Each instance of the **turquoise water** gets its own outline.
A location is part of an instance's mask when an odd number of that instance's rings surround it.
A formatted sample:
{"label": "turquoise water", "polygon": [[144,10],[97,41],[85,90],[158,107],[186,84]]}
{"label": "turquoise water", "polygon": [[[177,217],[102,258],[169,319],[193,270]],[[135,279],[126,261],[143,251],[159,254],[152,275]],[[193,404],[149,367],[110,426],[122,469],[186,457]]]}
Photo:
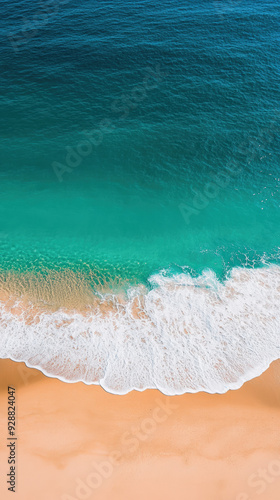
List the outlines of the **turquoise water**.
{"label": "turquoise water", "polygon": [[[264,261],[278,262],[279,224],[279,51],[277,21],[280,9],[277,2],[246,2],[246,7],[240,4],[212,2],[164,2],[159,5],[144,2],[95,3],[84,1],[78,8],[73,2],[54,2],[52,11],[34,25],[38,8],[31,2],[5,7],[9,12],[9,20],[3,28],[1,106],[3,124],[0,183],[1,267],[20,269],[55,267],[81,268],[86,264],[105,273],[118,274],[143,282],[157,270],[180,267],[198,273],[209,267],[222,277],[234,265],[257,266]],[[209,182],[217,183],[218,178],[225,181],[226,187],[213,187],[196,209],[193,200],[206,190]],[[23,30],[21,13],[29,22],[29,29]],[[81,143],[89,137],[84,131],[90,132],[93,143]]]}
{"label": "turquoise water", "polygon": [[181,271],[184,266],[199,273],[208,266],[221,276],[231,267],[238,265],[255,266],[264,262],[277,262],[278,256],[277,246],[280,223],[277,202],[273,197],[266,198],[274,187],[259,191],[255,181],[253,187],[234,189],[232,185],[220,190],[216,198],[201,198],[208,205],[199,211],[192,212],[194,196],[190,192],[190,199],[182,197],[179,205],[175,194],[170,192],[167,185],[160,189],[135,185],[109,185],[102,181],[82,184],[48,184],[42,185],[28,180],[20,183],[12,182],[8,191],[7,182],[1,183],[5,190],[1,197],[2,238],[1,245],[1,259],[3,266],[20,270],[53,268],[58,269],[68,267],[86,271],[88,265],[102,273],[116,274],[144,281],[153,273],[162,269],[174,268]]}
{"label": "turquoise water", "polygon": [[[23,360],[63,379],[100,383],[109,390],[122,393],[132,388],[161,387],[167,394],[200,389],[215,392],[237,387],[279,355],[278,311],[280,211],[279,122],[280,115],[279,62],[279,30],[280,4],[275,0],[242,2],[210,0],[162,2],[132,1],[55,1],[43,6],[27,0],[1,5],[1,113],[2,121],[0,187],[0,271],[33,272],[47,275],[50,270],[75,272],[90,277],[92,290],[117,278],[126,289],[127,306],[118,304],[114,325],[109,318],[100,323],[99,311],[93,312],[90,339],[96,330],[104,336],[97,347],[93,340],[79,350],[75,375],[64,371],[71,356],[73,334],[88,328],[73,315],[73,329],[62,331],[54,362],[37,361],[46,339],[39,345],[26,339],[26,326],[13,326],[16,347],[12,350],[2,343],[2,356]],[[131,361],[123,360],[124,332],[129,332]],[[145,319],[135,318],[132,311],[134,297],[138,297]],[[225,371],[216,379],[214,367],[217,357],[225,360]],[[213,355],[210,362],[207,356],[195,361],[204,341]],[[58,321],[55,315],[49,318],[44,331],[48,337]],[[110,371],[108,357],[115,349],[120,362]],[[184,337],[186,330],[194,333],[195,349]],[[133,343],[143,334],[150,349]],[[85,351],[92,363],[79,371]],[[166,360],[157,343],[161,341],[171,356]],[[156,370],[155,356],[169,367]],[[134,368],[135,380],[130,369],[121,370],[129,362]],[[172,372],[177,362],[186,371]],[[187,383],[184,374],[189,370],[192,375]],[[53,369],[59,358],[62,366]],[[202,375],[197,366],[206,367]],[[105,372],[99,367],[103,358]]]}

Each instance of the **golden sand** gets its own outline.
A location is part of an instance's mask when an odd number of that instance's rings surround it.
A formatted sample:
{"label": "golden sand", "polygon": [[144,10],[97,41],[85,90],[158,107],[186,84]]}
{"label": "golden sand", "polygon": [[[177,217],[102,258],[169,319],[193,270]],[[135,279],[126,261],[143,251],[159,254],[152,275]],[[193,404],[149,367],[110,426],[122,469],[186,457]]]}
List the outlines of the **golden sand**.
{"label": "golden sand", "polygon": [[7,385],[14,386],[16,390],[17,412],[17,490],[13,497],[23,500],[72,500],[76,499],[117,500],[280,500],[280,362],[274,362],[268,371],[258,378],[246,383],[239,391],[231,391],[223,395],[196,394],[168,397],[155,390],[150,390],[140,393],[135,391],[124,396],[113,395],[96,386],[87,386],[81,383],[67,384],[55,379],[48,378],[36,370],[27,368],[23,363],[17,363],[7,360],[0,360],[1,385],[0,390],[0,468],[1,472],[0,493],[1,500],[12,499],[12,493],[8,492],[5,476],[8,470],[7,431]]}

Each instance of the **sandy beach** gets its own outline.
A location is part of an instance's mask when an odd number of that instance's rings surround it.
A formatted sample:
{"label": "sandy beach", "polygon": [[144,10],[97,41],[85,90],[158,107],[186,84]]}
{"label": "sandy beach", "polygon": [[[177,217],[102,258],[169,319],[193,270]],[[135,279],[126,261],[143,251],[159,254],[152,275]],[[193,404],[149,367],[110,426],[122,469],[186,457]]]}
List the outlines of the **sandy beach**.
{"label": "sandy beach", "polygon": [[111,395],[98,386],[87,386],[82,383],[70,384],[46,377],[38,371],[8,360],[0,360],[0,411],[1,449],[0,458],[1,470],[0,499],[9,499],[12,493],[7,490],[6,475],[8,471],[7,424],[7,385],[16,388],[17,422],[16,471],[16,497],[22,500],[64,500],[85,499],[108,500],[139,500],[143,498],[157,500],[251,500],[259,498],[263,500],[280,500],[280,361],[274,362],[262,376],[247,383],[239,390],[229,392],[223,395],[196,394],[168,397],[155,390],[149,390],[142,393],[134,391],[124,396]]}

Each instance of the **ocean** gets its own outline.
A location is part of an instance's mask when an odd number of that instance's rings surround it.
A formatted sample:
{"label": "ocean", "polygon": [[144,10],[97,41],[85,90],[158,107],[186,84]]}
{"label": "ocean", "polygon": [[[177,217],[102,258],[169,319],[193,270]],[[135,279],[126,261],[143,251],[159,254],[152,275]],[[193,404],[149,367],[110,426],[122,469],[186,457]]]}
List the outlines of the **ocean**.
{"label": "ocean", "polygon": [[45,1],[18,0],[1,3],[1,115],[2,119],[0,189],[0,357],[21,361],[68,382],[82,381],[88,384],[100,384],[106,391],[122,394],[134,389],[157,388],[168,395],[199,391],[222,392],[242,386],[245,381],[263,372],[273,360],[280,357],[280,272],[279,147],[280,91],[279,38],[280,4],[276,1],[209,0],[161,2],[119,0]]}

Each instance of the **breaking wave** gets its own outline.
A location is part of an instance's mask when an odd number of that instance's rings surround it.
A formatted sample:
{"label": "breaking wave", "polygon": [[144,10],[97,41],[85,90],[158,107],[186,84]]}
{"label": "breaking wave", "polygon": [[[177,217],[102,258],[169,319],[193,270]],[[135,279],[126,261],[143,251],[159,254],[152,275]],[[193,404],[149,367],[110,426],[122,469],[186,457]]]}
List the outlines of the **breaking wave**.
{"label": "breaking wave", "polygon": [[134,389],[142,391],[147,388],[156,388],[168,395],[202,391],[213,393],[223,393],[230,389],[237,389],[246,381],[262,373],[272,361],[280,357],[280,266],[270,266],[257,269],[234,268],[222,284],[211,270],[207,270],[200,277],[194,278],[184,273],[168,277],[163,272],[150,277],[150,289],[140,286],[131,286],[125,294],[102,293],[97,303],[82,311],[61,309],[54,311],[34,308],[30,302],[26,304],[20,299],[9,308],[3,299],[1,303],[0,340],[0,357],[23,361],[29,366],[38,368],[47,375],[69,382],[82,381],[87,384],[100,384],[106,391],[117,394],[124,394]]}

